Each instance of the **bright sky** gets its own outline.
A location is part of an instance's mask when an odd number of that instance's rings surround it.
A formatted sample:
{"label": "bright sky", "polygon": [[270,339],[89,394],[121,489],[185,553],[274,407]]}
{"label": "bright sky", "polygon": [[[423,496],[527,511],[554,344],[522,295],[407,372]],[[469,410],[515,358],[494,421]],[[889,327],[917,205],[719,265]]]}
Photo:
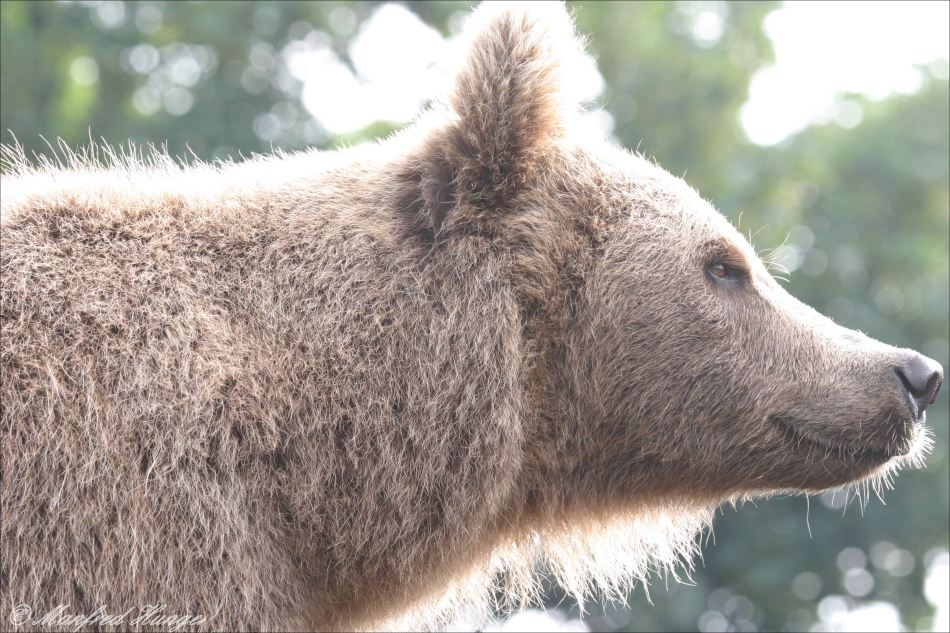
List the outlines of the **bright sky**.
{"label": "bright sky", "polygon": [[873,98],[882,98],[894,92],[911,92],[920,86],[922,74],[914,65],[929,64],[940,58],[945,61],[932,64],[930,72],[947,76],[947,59],[950,53],[950,3],[942,1],[914,2],[904,0],[895,2],[791,2],[766,17],[765,28],[774,45],[776,63],[754,75],[750,90],[750,98],[742,110],[740,121],[752,141],[762,144],[773,144],[802,129],[812,122],[836,119],[842,126],[851,127],[860,122],[860,111],[852,107],[836,108],[837,96],[846,92],[861,93]]}
{"label": "bright sky", "polygon": [[[813,122],[834,120],[847,128],[859,124],[861,111],[850,102],[840,103],[839,95],[852,91],[880,99],[893,92],[910,92],[921,84],[921,72],[914,65],[925,64],[937,76],[946,76],[950,54],[950,2],[914,2],[903,0],[894,2],[791,2],[767,16],[766,29],[775,46],[776,63],[753,76],[750,98],[741,111],[741,123],[754,143],[776,144]],[[386,4],[379,8],[362,26],[350,49],[356,71],[355,75],[327,46],[299,47],[286,51],[292,72],[306,82],[302,102],[331,134],[354,132],[379,119],[400,123],[411,120],[427,100],[439,92],[443,79],[438,69],[448,55],[449,45],[439,34],[402,5]],[[722,34],[712,5],[702,5],[694,30],[698,39],[717,39]],[[591,71],[590,98],[604,86],[598,73]]]}
{"label": "bright sky", "polygon": [[359,130],[376,121],[408,122],[421,110],[427,100],[439,92],[441,77],[434,64],[445,55],[447,44],[439,32],[425,24],[413,13],[401,5],[384,4],[368,19],[351,45],[349,51],[358,75],[353,73],[329,47],[319,46],[294,52],[288,59],[291,72],[305,82],[302,98],[304,105],[331,134],[343,134]]}

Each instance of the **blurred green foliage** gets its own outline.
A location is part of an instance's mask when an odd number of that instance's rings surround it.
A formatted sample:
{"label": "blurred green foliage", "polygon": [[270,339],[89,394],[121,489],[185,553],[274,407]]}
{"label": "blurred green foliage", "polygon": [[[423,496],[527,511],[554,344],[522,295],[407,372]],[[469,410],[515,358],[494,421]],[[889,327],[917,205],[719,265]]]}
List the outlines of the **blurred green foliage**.
{"label": "blurred green foliage", "polygon": [[[725,3],[721,34],[711,39],[698,39],[692,25],[697,3],[574,3],[580,30],[588,34],[607,86],[601,101],[613,118],[616,140],[653,157],[671,172],[682,175],[763,247],[780,247],[779,259],[794,269],[787,284],[794,295],[846,325],[892,343],[918,349],[948,366],[949,206],[948,81],[929,75],[918,92],[873,102],[851,94],[846,105],[863,113],[863,121],[851,130],[832,124],[812,127],[772,148],[748,143],[737,120],[753,72],[771,61],[771,45],[761,25],[775,3]],[[330,147],[385,135],[396,126],[383,120],[345,138],[333,137],[302,107],[300,79],[288,72],[280,52],[295,40],[315,36],[349,64],[351,42],[379,2],[25,2],[0,3],[0,125],[30,150],[45,151],[45,139],[61,138],[74,147],[96,137],[120,145],[128,139],[165,145],[174,154],[192,154],[204,159],[311,146]],[[863,512],[856,502],[843,509],[843,493],[813,499],[808,513],[804,498],[774,500],[723,512],[691,585],[654,583],[651,607],[638,588],[625,608],[612,604],[587,616],[590,627],[609,630],[804,630],[816,623],[820,610],[879,600],[895,604],[908,628],[927,628],[933,609],[922,596],[926,558],[948,545],[950,482],[947,396],[927,412],[938,439],[926,470],[901,474],[884,505],[873,500]],[[471,2],[406,2],[408,8],[448,37]],[[273,113],[280,126],[262,129],[261,113]]]}

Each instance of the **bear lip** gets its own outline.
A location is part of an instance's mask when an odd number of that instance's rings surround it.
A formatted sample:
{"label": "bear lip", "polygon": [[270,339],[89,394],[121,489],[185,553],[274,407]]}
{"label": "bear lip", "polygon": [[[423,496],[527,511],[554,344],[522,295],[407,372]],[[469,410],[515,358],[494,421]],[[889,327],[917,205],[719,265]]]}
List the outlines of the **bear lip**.
{"label": "bear lip", "polygon": [[840,458],[853,461],[876,461],[885,462],[892,458],[907,454],[912,443],[908,441],[897,447],[891,448],[877,448],[869,446],[858,446],[841,443],[807,431],[802,429],[802,421],[792,416],[786,415],[771,415],[768,419],[776,425],[790,444],[800,447],[804,444],[827,451],[832,451]]}

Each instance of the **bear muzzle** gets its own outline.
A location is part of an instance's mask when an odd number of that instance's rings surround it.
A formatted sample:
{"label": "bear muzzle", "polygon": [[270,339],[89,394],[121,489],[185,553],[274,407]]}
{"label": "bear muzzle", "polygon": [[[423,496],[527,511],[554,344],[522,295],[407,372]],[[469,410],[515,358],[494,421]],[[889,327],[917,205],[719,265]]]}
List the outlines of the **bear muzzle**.
{"label": "bear muzzle", "polygon": [[913,418],[920,422],[924,420],[926,407],[935,401],[943,381],[943,373],[941,365],[932,359],[919,354],[913,354],[900,364],[894,367],[893,371],[899,382],[906,396],[911,413]]}

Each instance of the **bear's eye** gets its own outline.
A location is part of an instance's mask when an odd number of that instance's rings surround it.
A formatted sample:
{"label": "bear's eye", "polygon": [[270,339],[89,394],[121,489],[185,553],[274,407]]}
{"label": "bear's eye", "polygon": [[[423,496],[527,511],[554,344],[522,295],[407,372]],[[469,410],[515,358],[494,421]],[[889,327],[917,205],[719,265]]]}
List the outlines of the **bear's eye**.
{"label": "bear's eye", "polygon": [[743,281],[746,277],[744,270],[742,268],[729,264],[717,259],[710,262],[706,268],[708,274],[717,279],[728,281]]}

